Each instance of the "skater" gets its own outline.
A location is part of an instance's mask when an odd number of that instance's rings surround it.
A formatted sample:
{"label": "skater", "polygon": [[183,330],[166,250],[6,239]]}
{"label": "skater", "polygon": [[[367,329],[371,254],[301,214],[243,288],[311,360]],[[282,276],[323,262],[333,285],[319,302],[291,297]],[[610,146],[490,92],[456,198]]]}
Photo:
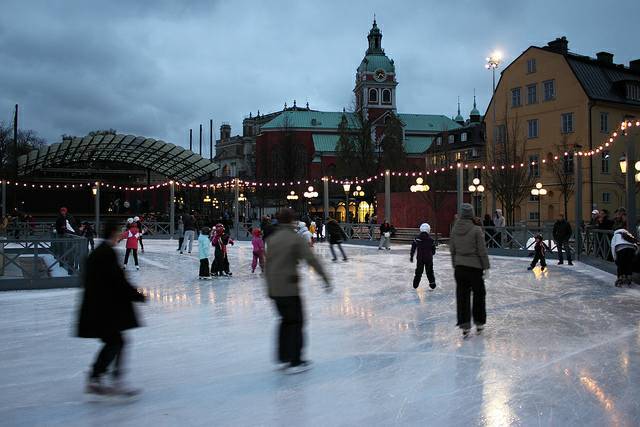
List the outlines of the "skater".
{"label": "skater", "polygon": [[312,245],[314,244],[316,240],[315,238],[317,231],[317,226],[315,221],[311,221],[311,222],[309,226],[309,231],[311,234],[311,241]]}
{"label": "skater", "polygon": [[138,238],[141,253],[144,253],[144,249],[143,240],[142,236],[146,230],[144,226],[140,217],[136,216],[134,218],[134,223],[135,221],[137,227],[141,234],[140,235],[139,240]]}
{"label": "skater", "polygon": [[208,227],[203,227],[200,233],[198,240],[199,257],[200,261],[199,274],[199,279],[207,279],[211,278],[210,271],[209,259],[211,243],[209,236],[210,230]]}
{"label": "skater", "polygon": [[506,225],[506,221],[501,209],[496,209],[493,219],[494,227],[494,234],[495,232],[494,243],[495,247],[500,248],[502,247],[502,232]]}
{"label": "skater", "polygon": [[140,269],[138,259],[138,240],[141,235],[133,218],[129,218],[127,222],[128,222],[128,228],[123,232],[118,241],[119,242],[122,240],[126,240],[126,248],[124,262],[124,269],[126,269],[128,262],[129,257],[132,252],[136,269],[138,270]]}
{"label": "skater", "polygon": [[337,245],[340,251],[345,262],[348,260],[344,250],[343,249],[341,243],[347,239],[347,235],[334,218],[329,220],[326,225],[326,231],[329,236],[329,243],[330,251],[332,255],[332,261],[337,261],[336,254],[334,250],[334,245]]}
{"label": "skater", "polygon": [[307,227],[305,222],[299,220],[298,225],[298,233],[307,243],[310,247],[313,247],[313,235]]}
{"label": "skater", "polygon": [[417,257],[415,274],[413,282],[413,288],[418,289],[424,270],[426,274],[429,281],[429,286],[431,290],[436,289],[436,283],[433,268],[433,256],[436,251],[435,243],[429,234],[430,232],[430,226],[427,222],[420,225],[420,234],[416,237],[412,243],[410,255],[410,261],[412,262],[417,250]]}
{"label": "skater", "polygon": [[178,246],[177,251],[181,251],[182,249],[183,244],[184,240],[184,224],[181,216],[178,219]]}
{"label": "skater", "polygon": [[[483,331],[486,320],[485,298],[486,294],[483,276],[483,272],[489,269],[490,265],[482,229],[473,222],[474,212],[472,205],[464,202],[461,207],[459,218],[454,224],[451,234],[449,243],[456,284],[457,326],[461,328],[463,333],[463,338],[467,338],[470,332],[472,315],[478,334]],[[470,299],[473,292],[473,306],[471,310]]]}
{"label": "skater", "polygon": [[[138,391],[126,387],[123,382],[124,366],[123,362],[125,342],[122,336],[122,331],[139,327],[132,301],[145,302],[145,297],[130,285],[118,263],[116,253],[113,248],[119,238],[116,223],[106,223],[105,228],[104,241],[87,258],[83,282],[84,292],[79,314],[77,336],[83,338],[99,338],[104,344],[94,363],[86,387],[86,393],[102,395],[133,395]],[[103,383],[103,376],[113,362],[114,366],[112,371],[113,383],[112,387]]]}
{"label": "skater", "polygon": [[195,238],[195,219],[193,215],[189,214],[184,214],[182,219],[184,226],[184,238],[183,245],[180,252],[182,255],[188,248],[188,253],[191,254],[193,242]]}
{"label": "skater", "polygon": [[228,259],[227,250],[227,245],[229,244],[233,245],[234,241],[230,237],[225,231],[225,227],[221,224],[217,224],[213,232],[212,240],[212,244],[214,248],[214,260],[211,269],[212,276],[232,276]]}
{"label": "skater", "polygon": [[81,226],[79,230],[80,230],[80,234],[81,236],[87,238],[88,248],[91,251],[95,250],[94,249],[94,245],[95,231],[89,222],[85,221],[84,221]]}
{"label": "skater", "polygon": [[630,286],[632,282],[633,269],[633,265],[635,254],[636,253],[638,240],[624,228],[619,228],[614,233],[611,243],[611,251],[617,267],[617,279],[615,283],[615,287]]}
{"label": "skater", "polygon": [[534,257],[528,269],[529,270],[533,270],[539,261],[541,266],[541,271],[544,271],[546,268],[546,264],[545,253],[547,249],[549,249],[543,240],[543,236],[541,234],[537,234],[535,237],[534,253]]}
{"label": "skater", "polygon": [[386,250],[390,250],[390,240],[392,232],[392,227],[389,222],[385,220],[380,227],[380,239],[379,243],[378,250],[382,250],[383,245]]}
{"label": "skater", "polygon": [[564,264],[563,255],[563,245],[565,250],[567,257],[568,265],[573,265],[571,255],[571,250],[569,246],[569,240],[572,234],[572,230],[571,226],[567,220],[565,219],[563,214],[559,214],[559,219],[554,223],[553,232],[553,238],[556,243],[557,247],[559,260],[558,264],[560,265]]}
{"label": "skater", "polygon": [[325,289],[330,292],[331,288],[329,279],[320,263],[304,240],[294,232],[292,221],[295,213],[289,209],[283,209],[279,215],[279,227],[270,238],[266,266],[266,279],[268,290],[268,295],[274,302],[280,316],[280,323],[278,337],[278,361],[283,364],[284,372],[290,374],[302,372],[310,368],[310,362],[302,358],[304,322],[302,304],[299,290],[297,266],[299,261],[304,260],[321,276],[325,283]]}
{"label": "skater", "polygon": [[262,272],[264,272],[265,248],[264,242],[262,238],[261,230],[256,227],[253,231],[252,245],[253,251],[252,269],[252,273],[254,273],[258,263]]}

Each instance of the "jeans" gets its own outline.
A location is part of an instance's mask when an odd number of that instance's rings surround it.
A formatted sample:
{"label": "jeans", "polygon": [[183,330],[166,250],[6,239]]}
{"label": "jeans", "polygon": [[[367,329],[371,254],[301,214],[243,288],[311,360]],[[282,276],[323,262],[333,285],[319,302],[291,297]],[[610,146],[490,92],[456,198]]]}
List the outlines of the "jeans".
{"label": "jeans", "polygon": [[104,345],[98,354],[94,363],[91,376],[93,378],[99,378],[106,372],[109,366],[115,359],[115,364],[113,372],[113,376],[116,378],[122,374],[123,360],[123,353],[125,342],[120,332],[116,332],[100,338]]}
{"label": "jeans", "polygon": [[290,363],[294,365],[299,364],[301,360],[302,349],[304,344],[303,331],[303,327],[304,323],[301,300],[299,296],[291,296],[287,297],[272,297],[275,303],[281,319],[278,336],[278,360],[282,363]]}
{"label": "jeans", "polygon": [[341,245],[341,243],[337,243],[333,244],[330,243],[330,251],[332,255],[332,260],[337,260],[336,254],[334,249],[334,245],[337,245],[342,255],[344,260],[347,260],[347,257]]}
{"label": "jeans", "polygon": [[130,253],[133,252],[133,256],[135,264],[137,267],[139,265],[138,260],[137,249],[126,248],[125,255],[124,263],[125,267],[127,265]]}
{"label": "jeans", "polygon": [[422,276],[426,269],[426,273],[429,283],[430,284],[435,284],[435,277],[433,267],[433,261],[426,262],[422,262],[418,260],[415,272],[413,287],[417,288],[421,280]]}
{"label": "jeans", "polygon": [[391,248],[390,247],[390,237],[385,237],[384,234],[383,234],[380,239],[379,244],[379,249],[383,247],[383,246],[387,249]]}
{"label": "jeans", "polygon": [[191,253],[192,249],[193,242],[195,238],[195,231],[193,230],[186,230],[184,234],[184,239],[183,246],[181,250],[183,251],[187,249],[187,243],[188,245],[188,252]]}
{"label": "jeans", "polygon": [[[457,325],[462,329],[470,329],[471,323],[471,318],[472,314],[475,325],[484,325],[486,322],[486,313],[485,300],[486,294],[483,277],[483,271],[477,268],[462,266],[457,266],[455,269],[456,291],[457,313]],[[471,293],[473,293],[473,305],[471,309]]]}
{"label": "jeans", "polygon": [[572,261],[571,254],[571,250],[569,246],[568,242],[557,242],[558,256],[559,262],[563,264],[563,246],[566,253],[567,260],[570,264]]}

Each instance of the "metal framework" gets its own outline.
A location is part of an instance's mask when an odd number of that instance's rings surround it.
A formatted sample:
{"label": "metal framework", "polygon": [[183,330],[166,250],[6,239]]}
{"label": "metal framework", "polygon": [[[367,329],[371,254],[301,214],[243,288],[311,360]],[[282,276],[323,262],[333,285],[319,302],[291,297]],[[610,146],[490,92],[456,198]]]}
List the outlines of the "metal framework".
{"label": "metal framework", "polygon": [[90,137],[66,139],[62,142],[53,144],[31,152],[18,158],[18,175],[23,176],[28,176],[42,169],[82,162],[101,161],[125,163],[149,169],[165,176],[170,179],[187,182],[194,180],[214,172],[216,168],[213,162],[191,151],[164,141],[130,135],[99,135]]}

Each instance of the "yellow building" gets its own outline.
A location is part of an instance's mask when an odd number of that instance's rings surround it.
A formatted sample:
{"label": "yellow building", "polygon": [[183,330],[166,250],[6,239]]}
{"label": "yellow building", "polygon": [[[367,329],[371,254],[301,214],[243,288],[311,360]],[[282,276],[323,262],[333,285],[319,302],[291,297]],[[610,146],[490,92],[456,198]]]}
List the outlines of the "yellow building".
{"label": "yellow building", "polygon": [[[640,118],[640,60],[633,61],[627,66],[613,63],[613,55],[607,52],[598,52],[595,59],[569,52],[567,39],[563,36],[542,47],[530,46],[503,70],[495,92],[484,116],[487,135],[487,156],[490,164],[495,146],[499,152],[503,141],[518,146],[519,161],[525,163],[540,162],[545,158],[548,163],[529,167],[534,182],[540,182],[548,192],[541,200],[540,218],[543,222],[554,221],[560,213],[564,213],[564,193],[568,194],[568,219],[574,220],[575,200],[571,191],[562,191],[573,183],[573,162],[571,158],[550,162],[558,153],[571,152],[577,146],[586,151],[600,146],[620,124],[624,118]],[[588,219],[592,209],[607,209],[611,213],[618,207],[627,205],[624,182],[619,166],[619,160],[624,152],[624,143],[618,140],[607,151],[582,159],[583,179],[583,219]],[[538,203],[534,196],[527,196],[514,211],[514,222],[525,221],[532,225],[538,221]],[[485,207],[491,209],[491,189],[485,197]],[[566,170],[569,179],[562,177]],[[635,197],[636,206],[640,197]]]}

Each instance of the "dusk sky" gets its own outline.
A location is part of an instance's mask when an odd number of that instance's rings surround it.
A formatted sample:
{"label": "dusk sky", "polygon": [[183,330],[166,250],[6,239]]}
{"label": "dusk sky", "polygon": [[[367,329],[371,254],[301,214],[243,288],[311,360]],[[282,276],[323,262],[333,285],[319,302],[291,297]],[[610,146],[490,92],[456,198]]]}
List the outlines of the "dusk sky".
{"label": "dusk sky", "polygon": [[491,73],[484,68],[486,54],[497,48],[505,53],[506,64],[531,45],[542,45],[559,36],[567,36],[571,52],[593,56],[602,49],[614,53],[617,64],[640,58],[640,31],[637,25],[637,0],[618,1],[609,7],[601,1],[387,1],[109,1],[105,2],[4,0],[0,16],[0,121],[11,122],[14,103],[21,104],[20,127],[34,129],[50,143],[59,142],[61,134],[83,135],[92,130],[114,128],[123,133],[148,136],[188,147],[188,128],[204,123],[208,142],[208,119],[213,118],[216,138],[221,122],[230,122],[234,134],[241,133],[242,118],[252,112],[268,113],[283,108],[284,103],[303,105],[308,101],[312,109],[338,111],[351,106],[355,72],[367,48],[366,38],[375,12],[383,36],[382,47],[395,62],[398,82],[398,112],[456,115],[456,96],[461,98],[463,116],[468,116],[475,87],[480,110],[483,114],[491,93]]}

